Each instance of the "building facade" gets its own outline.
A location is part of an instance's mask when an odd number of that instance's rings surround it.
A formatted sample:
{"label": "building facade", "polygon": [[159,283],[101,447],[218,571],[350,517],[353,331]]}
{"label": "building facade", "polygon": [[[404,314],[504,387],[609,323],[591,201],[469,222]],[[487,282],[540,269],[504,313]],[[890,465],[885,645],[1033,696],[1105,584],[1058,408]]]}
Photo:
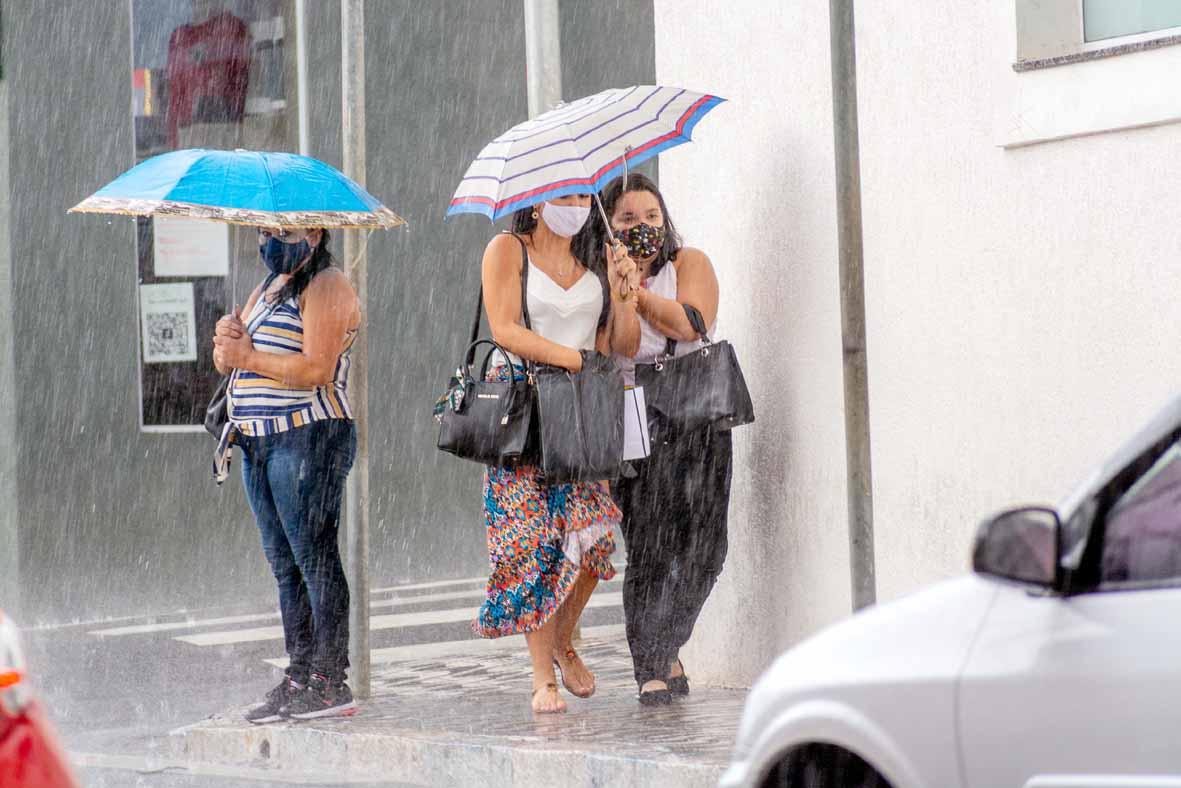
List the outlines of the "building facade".
{"label": "building facade", "polygon": [[[1178,325],[1170,302],[1181,281],[1181,225],[1175,220],[1181,157],[1181,94],[1169,87],[1181,59],[1173,19],[1130,20],[1126,6],[1112,27],[1102,1],[951,3],[923,2],[855,4],[871,428],[878,598],[886,601],[967,569],[974,527],[981,518],[1004,505],[1056,501],[1176,390],[1181,361],[1165,350]],[[731,99],[696,129],[694,144],[661,160],[662,185],[680,229],[713,258],[722,284],[721,332],[736,343],[760,421],[737,432],[730,557],[685,658],[697,673],[723,683],[746,684],[783,648],[850,612],[829,37],[827,2],[725,4],[708,0],[656,0],[657,81],[703,88]],[[1100,26],[1084,41],[1081,11]],[[1045,14],[1031,31],[1029,15]]]}

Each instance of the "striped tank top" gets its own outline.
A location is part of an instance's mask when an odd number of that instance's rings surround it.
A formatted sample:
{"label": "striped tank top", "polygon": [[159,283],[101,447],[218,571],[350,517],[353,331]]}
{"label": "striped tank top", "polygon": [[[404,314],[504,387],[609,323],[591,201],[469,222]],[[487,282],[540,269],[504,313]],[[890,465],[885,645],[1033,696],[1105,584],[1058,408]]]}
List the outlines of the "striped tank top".
{"label": "striped tank top", "polygon": [[[348,332],[346,345],[337,362],[331,383],[307,388],[295,388],[281,382],[247,370],[236,370],[231,380],[227,401],[230,419],[239,433],[249,436],[270,435],[326,419],[354,419],[348,400],[348,383],[351,349],[357,333],[355,329]],[[269,303],[261,295],[244,322],[256,350],[284,355],[303,352],[303,324],[297,297],[278,304]]]}

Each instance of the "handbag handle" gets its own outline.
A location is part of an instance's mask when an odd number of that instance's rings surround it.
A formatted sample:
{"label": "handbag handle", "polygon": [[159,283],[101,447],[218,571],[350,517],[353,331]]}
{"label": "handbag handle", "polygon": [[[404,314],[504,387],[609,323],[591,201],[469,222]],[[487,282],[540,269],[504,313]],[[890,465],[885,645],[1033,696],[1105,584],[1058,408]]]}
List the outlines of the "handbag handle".
{"label": "handbag handle", "polygon": [[[464,358],[461,368],[461,376],[467,380],[474,380],[471,375],[470,368],[475,359],[477,348],[483,345],[488,345],[507,359],[507,352],[497,343],[491,339],[479,339],[470,344]],[[485,356],[480,369],[480,379],[483,380],[487,376],[488,367],[492,354],[492,349]]]}
{"label": "handbag handle", "polygon": [[[697,333],[704,345],[712,345],[712,340],[708,335],[703,316],[697,308],[687,303],[682,305],[690,324]],[[671,338],[666,338],[665,358],[674,358],[677,344],[676,341]]]}

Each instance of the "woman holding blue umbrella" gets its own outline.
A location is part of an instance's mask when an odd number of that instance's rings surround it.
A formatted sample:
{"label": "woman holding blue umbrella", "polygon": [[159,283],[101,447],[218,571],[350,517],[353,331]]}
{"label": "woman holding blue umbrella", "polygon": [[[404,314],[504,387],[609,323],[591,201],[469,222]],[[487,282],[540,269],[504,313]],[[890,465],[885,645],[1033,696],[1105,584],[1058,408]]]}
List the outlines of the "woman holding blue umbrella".
{"label": "woman holding blue umbrella", "polygon": [[273,722],[285,717],[305,719],[354,713],[356,707],[347,683],[349,589],[336,543],[343,490],[356,450],[356,434],[348,397],[349,354],[361,320],[359,301],[345,273],[332,265],[327,230],[301,228],[278,230],[259,228],[259,254],[270,273],[251,295],[243,312],[222,317],[216,328],[214,358],[218,370],[231,376],[227,400],[236,443],[243,451],[243,483],[261,535],[264,552],[278,584],[281,617],[290,664],[282,681],[246,717],[253,723]]}
{"label": "woman holding blue umbrella", "polygon": [[164,154],[142,162],[75,206],[71,211],[142,216],[178,216],[257,227],[260,260],[270,272],[244,306],[218,321],[213,342],[215,367],[229,377],[225,401],[228,424],[214,418],[220,439],[213,470],[219,483],[225,478],[233,444],[242,447],[245,490],[259,527],[264,551],[278,584],[282,622],[290,664],[282,681],[246,717],[256,723],[352,714],[356,708],[347,683],[349,590],[336,543],[344,481],[355,459],[357,438],[349,398],[350,351],[363,321],[359,299],[345,274],[333,265],[327,228],[392,228],[405,222],[359,185],[322,161],[286,152],[188,149]]}

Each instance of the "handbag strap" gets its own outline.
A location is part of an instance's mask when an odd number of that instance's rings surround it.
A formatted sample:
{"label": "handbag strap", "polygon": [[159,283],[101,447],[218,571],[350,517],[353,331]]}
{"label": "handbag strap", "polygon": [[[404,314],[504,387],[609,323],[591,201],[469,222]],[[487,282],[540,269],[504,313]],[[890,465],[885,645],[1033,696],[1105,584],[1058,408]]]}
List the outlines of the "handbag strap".
{"label": "handbag strap", "polygon": [[[709,338],[703,317],[697,308],[687,303],[681,304],[692,327],[699,335],[702,342],[707,345],[712,344],[712,340]],[[677,342],[671,338],[666,338],[665,357],[670,358],[675,356]]]}
{"label": "handbag strap", "polygon": [[[527,289],[529,262],[526,243],[517,233],[506,230],[502,234],[511,235],[517,239],[521,246],[522,265],[521,272],[521,306],[524,326],[528,329],[532,330],[527,301]],[[482,315],[483,301],[483,287],[482,282],[478,294],[476,308],[469,339],[469,349],[477,342]],[[532,373],[534,363],[530,360],[526,360],[526,368]],[[507,352],[504,359],[508,361]],[[471,359],[467,362],[470,366]]]}
{"label": "handbag strap", "polygon": [[[532,330],[527,303],[527,284],[529,263],[526,244],[522,238],[515,233],[506,230],[501,234],[512,235],[521,244],[522,252],[521,297],[521,304],[524,324],[526,328]],[[474,318],[470,334],[469,345],[477,340],[482,316],[483,296],[482,282],[479,290]]]}

